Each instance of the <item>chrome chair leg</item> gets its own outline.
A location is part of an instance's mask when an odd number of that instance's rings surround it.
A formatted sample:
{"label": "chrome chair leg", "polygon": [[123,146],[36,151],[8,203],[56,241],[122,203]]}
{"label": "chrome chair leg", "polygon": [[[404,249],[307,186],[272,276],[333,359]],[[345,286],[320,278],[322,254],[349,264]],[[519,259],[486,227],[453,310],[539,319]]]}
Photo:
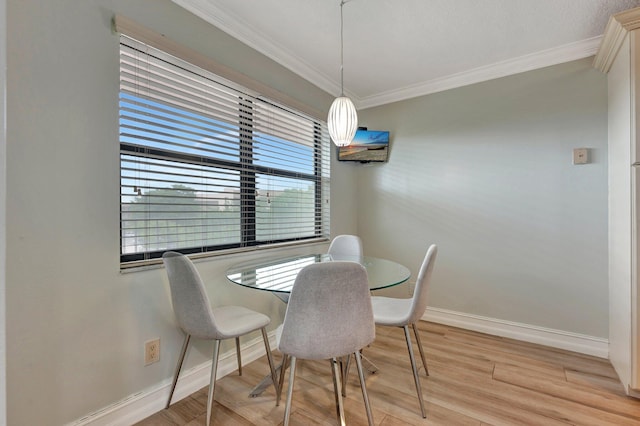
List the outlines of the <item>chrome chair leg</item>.
{"label": "chrome chair leg", "polygon": [[350,370],[351,354],[346,355],[346,360],[341,359],[340,364],[342,376],[342,396],[346,398],[346,386],[348,378],[349,370]]}
{"label": "chrome chair leg", "polygon": [[360,352],[356,350],[355,355],[356,362],[359,378],[367,415],[368,421],[369,426],[373,426],[374,424],[373,418],[366,386],[362,363],[362,358]]}
{"label": "chrome chair leg", "polygon": [[334,393],[336,405],[338,421],[341,426],[345,426],[346,425],[344,411],[342,396],[342,389],[340,377],[341,374],[338,370],[337,361],[335,357],[330,360],[332,371],[333,382],[334,388]]}
{"label": "chrome chair leg", "polygon": [[171,401],[173,395],[177,384],[178,377],[182,367],[188,346],[191,336],[190,334],[186,334],[176,367],[172,384],[168,400],[165,408],[169,408]]}
{"label": "chrome chair leg", "polygon": [[422,361],[423,365],[425,369],[426,376],[429,376],[429,373],[425,357],[419,334],[416,323],[413,323],[412,325],[416,339],[416,341]]}
{"label": "chrome chair leg", "polygon": [[[374,374],[378,371],[378,367],[370,360],[363,354],[363,349],[359,350],[359,351],[363,365],[363,368],[366,364],[366,368],[370,374]],[[343,391],[342,393],[343,397],[346,397],[346,382],[347,382],[350,369],[351,356],[350,353],[347,357],[345,369],[343,373],[343,378],[342,387]]]}
{"label": "chrome chair leg", "polygon": [[[273,359],[267,334],[264,326],[261,330],[266,352],[271,374],[271,378],[277,395],[279,393],[278,389],[279,383],[275,368]],[[276,406],[279,405],[279,400],[276,401]]]}
{"label": "chrome chair leg", "polygon": [[286,371],[288,359],[288,355],[284,354],[283,355],[282,362],[280,368],[280,373],[279,382],[277,390],[276,402],[276,406],[279,406],[281,395],[284,385],[285,369]]}
{"label": "chrome chair leg", "polygon": [[215,340],[212,360],[211,375],[208,393],[207,406],[206,425],[209,426],[210,425],[212,406],[213,400],[214,398],[215,384],[217,373],[218,362],[220,346],[220,340]]}
{"label": "chrome chair leg", "polygon": [[289,426],[289,420],[291,412],[292,397],[295,378],[296,357],[290,356],[290,370],[288,390],[285,408],[284,422],[284,426]]}
{"label": "chrome chair leg", "polygon": [[240,343],[239,336],[235,338],[236,347],[236,351],[239,376],[242,376],[242,367],[241,356]]}
{"label": "chrome chair leg", "polygon": [[413,372],[415,384],[417,392],[421,410],[422,417],[426,419],[426,414],[422,395],[422,391],[416,363],[413,351],[409,330],[407,325],[403,326],[403,327],[407,344],[408,350]]}

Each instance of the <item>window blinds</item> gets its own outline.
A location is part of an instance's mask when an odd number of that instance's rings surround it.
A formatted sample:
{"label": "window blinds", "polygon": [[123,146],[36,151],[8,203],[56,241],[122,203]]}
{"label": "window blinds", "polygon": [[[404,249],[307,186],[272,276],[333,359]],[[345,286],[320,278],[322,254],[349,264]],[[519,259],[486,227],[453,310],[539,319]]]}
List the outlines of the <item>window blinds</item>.
{"label": "window blinds", "polygon": [[121,262],[143,261],[160,257],[165,250],[175,250],[187,253],[209,252],[329,236],[329,206],[330,152],[326,124],[271,101],[220,77],[121,34],[120,83],[121,212]]}

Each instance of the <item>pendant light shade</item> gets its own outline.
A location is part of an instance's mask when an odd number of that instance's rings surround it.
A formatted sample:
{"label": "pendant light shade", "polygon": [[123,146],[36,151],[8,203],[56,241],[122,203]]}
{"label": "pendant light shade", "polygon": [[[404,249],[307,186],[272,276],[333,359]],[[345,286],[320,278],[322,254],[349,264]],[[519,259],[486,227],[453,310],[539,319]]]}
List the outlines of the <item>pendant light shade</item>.
{"label": "pendant light shade", "polygon": [[356,109],[352,101],[347,96],[340,96],[333,101],[328,114],[328,127],[329,133],[336,146],[346,146],[350,144],[354,137],[357,129],[357,114]]}
{"label": "pendant light shade", "polygon": [[335,145],[340,147],[349,145],[354,138],[357,128],[357,114],[355,106],[351,100],[344,95],[344,90],[343,53],[344,49],[343,34],[343,6],[346,1],[341,0],[340,4],[341,20],[340,34],[341,44],[341,95],[334,100],[329,110],[327,122],[329,133]]}

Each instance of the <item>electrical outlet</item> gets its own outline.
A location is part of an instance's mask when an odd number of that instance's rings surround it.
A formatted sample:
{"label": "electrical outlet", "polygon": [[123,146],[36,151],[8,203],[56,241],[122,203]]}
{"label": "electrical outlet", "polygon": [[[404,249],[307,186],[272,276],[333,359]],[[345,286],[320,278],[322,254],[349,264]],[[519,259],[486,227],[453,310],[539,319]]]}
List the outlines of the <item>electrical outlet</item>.
{"label": "electrical outlet", "polygon": [[144,346],[144,365],[146,366],[159,361],[160,359],[160,340],[159,338],[147,341]]}

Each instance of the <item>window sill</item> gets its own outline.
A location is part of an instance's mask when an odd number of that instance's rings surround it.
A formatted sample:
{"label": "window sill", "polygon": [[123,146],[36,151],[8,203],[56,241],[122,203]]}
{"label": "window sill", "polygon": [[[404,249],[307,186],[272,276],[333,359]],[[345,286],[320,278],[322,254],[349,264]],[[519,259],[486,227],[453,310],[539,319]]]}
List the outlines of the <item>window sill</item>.
{"label": "window sill", "polygon": [[[325,244],[330,240],[327,238],[316,238],[316,239],[294,242],[290,242],[257,246],[235,249],[223,250],[212,252],[193,254],[188,255],[193,261],[220,259],[230,259],[252,253],[263,253],[266,251],[272,251],[275,253],[280,250],[300,246],[311,246],[316,245]],[[163,262],[161,258],[149,260],[130,262],[120,264],[120,273],[122,274],[149,270],[163,268]]]}

